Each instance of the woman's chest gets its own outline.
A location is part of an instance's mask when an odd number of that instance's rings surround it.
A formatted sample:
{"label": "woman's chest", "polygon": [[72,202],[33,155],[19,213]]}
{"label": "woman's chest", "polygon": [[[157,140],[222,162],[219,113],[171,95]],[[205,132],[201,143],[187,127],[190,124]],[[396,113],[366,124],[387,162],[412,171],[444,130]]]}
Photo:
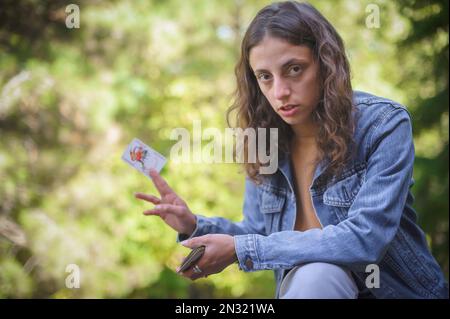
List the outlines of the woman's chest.
{"label": "woman's chest", "polygon": [[321,228],[321,225],[315,211],[310,191],[310,189],[313,179],[316,165],[312,162],[308,162],[300,160],[298,161],[293,161],[293,173],[294,189],[296,201],[296,216],[294,229],[302,231],[313,228]]}

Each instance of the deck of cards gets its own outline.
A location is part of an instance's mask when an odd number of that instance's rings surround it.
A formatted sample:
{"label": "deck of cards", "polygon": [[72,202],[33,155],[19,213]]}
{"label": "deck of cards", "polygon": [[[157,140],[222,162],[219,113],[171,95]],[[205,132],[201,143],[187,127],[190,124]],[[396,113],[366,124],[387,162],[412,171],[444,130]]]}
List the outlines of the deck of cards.
{"label": "deck of cards", "polygon": [[195,248],[191,250],[191,252],[185,257],[180,266],[177,272],[179,272],[177,273],[183,272],[190,268],[203,256],[205,249],[206,246],[202,245],[200,246]]}
{"label": "deck of cards", "polygon": [[122,160],[123,160],[136,169],[151,179],[149,173],[150,169],[154,169],[159,172],[167,162],[166,158],[156,151],[135,137],[130,144],[126,148],[122,156]]}

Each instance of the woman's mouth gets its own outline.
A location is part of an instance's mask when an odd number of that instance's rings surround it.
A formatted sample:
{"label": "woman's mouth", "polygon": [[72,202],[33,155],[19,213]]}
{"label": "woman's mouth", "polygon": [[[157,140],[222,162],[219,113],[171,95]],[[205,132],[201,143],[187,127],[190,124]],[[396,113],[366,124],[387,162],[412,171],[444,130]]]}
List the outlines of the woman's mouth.
{"label": "woman's mouth", "polygon": [[290,117],[295,115],[299,110],[299,105],[286,105],[279,108],[279,113],[284,117]]}

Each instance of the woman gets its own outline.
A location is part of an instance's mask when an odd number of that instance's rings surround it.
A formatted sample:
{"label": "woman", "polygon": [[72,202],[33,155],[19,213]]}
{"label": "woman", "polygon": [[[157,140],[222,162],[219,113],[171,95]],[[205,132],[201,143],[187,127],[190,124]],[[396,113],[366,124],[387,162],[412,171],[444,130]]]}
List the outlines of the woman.
{"label": "woman", "polygon": [[249,26],[242,43],[240,60],[236,68],[237,84],[236,98],[231,110],[235,110],[240,128],[279,128],[278,148],[280,159],[278,170],[270,175],[258,174],[261,163],[245,163],[247,178],[242,222],[234,223],[223,218],[210,218],[193,214],[185,203],[155,171],[150,174],[162,198],[138,193],[136,197],[157,205],[143,214],[159,216],[178,233],[186,247],[206,246],[205,253],[195,266],[182,273],[188,278],[195,279],[219,272],[236,261],[242,271],[274,270],[277,285],[276,298],[448,298],[448,286],[438,265],[428,249],[423,231],[416,225],[416,214],[412,207],[413,198],[411,194],[414,150],[410,117],[405,107],[393,101],[352,90],[349,67],[342,40],[330,23],[312,5],[296,2],[284,2],[271,4],[260,11]]}

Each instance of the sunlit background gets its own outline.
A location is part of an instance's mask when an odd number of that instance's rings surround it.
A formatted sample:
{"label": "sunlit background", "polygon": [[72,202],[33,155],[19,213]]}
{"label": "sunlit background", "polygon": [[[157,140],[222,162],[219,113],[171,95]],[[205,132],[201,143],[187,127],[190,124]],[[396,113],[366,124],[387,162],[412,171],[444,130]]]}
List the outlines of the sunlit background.
{"label": "sunlit background", "polygon": [[[149,180],[119,159],[125,147],[136,136],[167,157],[174,142],[169,138],[172,128],[182,127],[192,130],[192,120],[201,120],[202,127],[217,127],[222,131],[226,128],[225,114],[235,87],[234,70],[243,33],[256,12],[270,2],[253,0],[76,1],[2,0],[0,4],[0,298],[7,298],[192,298],[207,297],[272,298],[275,287],[272,271],[241,273],[234,264],[218,275],[192,282],[176,274],[174,270],[188,249],[176,244],[176,233],[156,217],[141,214],[152,205],[133,199],[133,192],[157,193]],[[418,0],[334,1],[311,1],[334,25],[345,41],[352,67],[354,87],[396,100],[408,106],[413,118],[416,153],[414,193],[420,224],[426,232],[429,245],[448,278],[449,261],[448,248],[448,2]],[[162,173],[176,192],[186,200],[193,212],[209,216],[221,216],[240,221],[245,177],[239,164],[175,164],[169,160]],[[66,28],[66,5],[76,3],[80,10],[80,28]],[[76,264],[81,273],[79,289],[66,288],[67,265]],[[380,27],[370,27],[368,5],[376,5],[380,13]]]}

